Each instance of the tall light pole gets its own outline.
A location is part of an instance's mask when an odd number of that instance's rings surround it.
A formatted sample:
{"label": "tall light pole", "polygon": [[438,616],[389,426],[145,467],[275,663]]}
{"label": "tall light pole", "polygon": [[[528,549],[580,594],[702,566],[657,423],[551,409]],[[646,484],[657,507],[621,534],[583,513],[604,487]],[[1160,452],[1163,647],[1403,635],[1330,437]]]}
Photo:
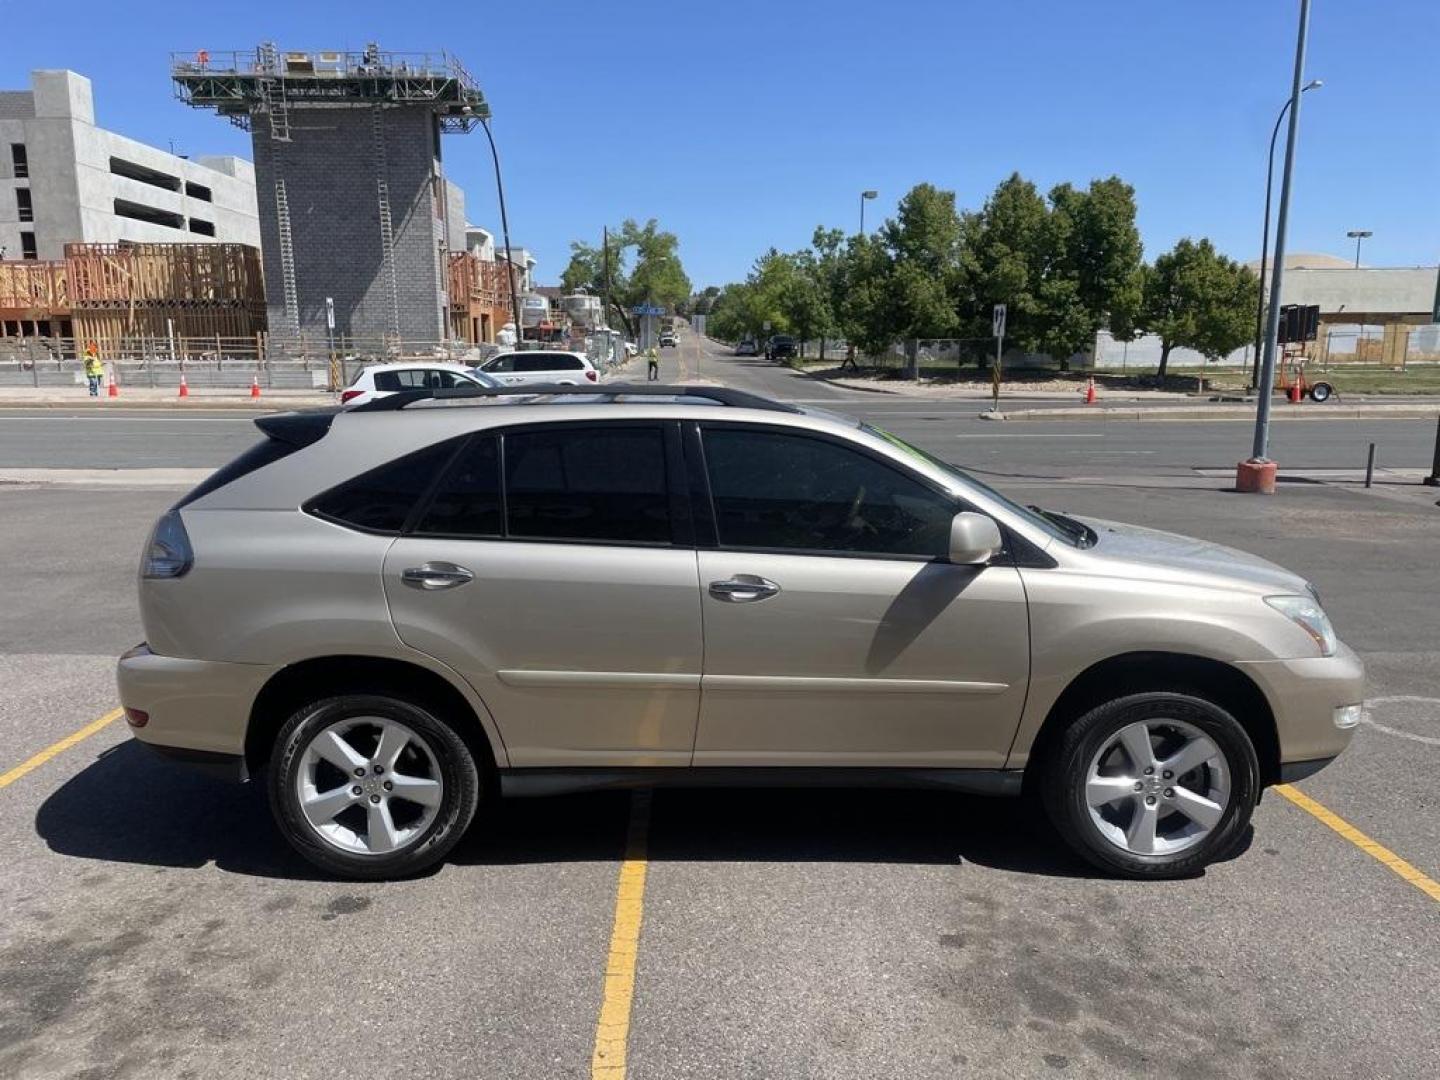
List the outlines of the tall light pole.
{"label": "tall light pole", "polygon": [[488,114],[480,119],[480,123],[487,136],[494,166],[506,259],[516,339],[515,346],[520,347],[523,336],[520,303],[510,242],[507,213],[497,149],[490,126]]}
{"label": "tall light pole", "polygon": [[877,190],[865,190],[860,193],[860,235],[863,236],[865,232],[864,217],[865,219],[865,205],[866,201],[875,199],[878,195]]}
{"label": "tall light pole", "polygon": [[[1287,99],[1279,112],[1272,131],[1267,161],[1267,177],[1262,245],[1262,255],[1259,270],[1261,285],[1257,307],[1253,362],[1254,366],[1250,386],[1255,386],[1258,381],[1266,296],[1264,280],[1267,270],[1268,249],[1270,230],[1270,217],[1273,174],[1273,158],[1276,140],[1281,123],[1290,109],[1292,99]],[[1323,80],[1314,79],[1301,88],[1301,93],[1324,86]]]}
{"label": "tall light pole", "polygon": [[1275,356],[1279,325],[1279,305],[1273,301],[1282,297],[1284,261],[1290,199],[1301,107],[1302,85],[1311,0],[1300,0],[1300,9],[1286,148],[1277,221],[1274,263],[1271,275],[1270,304],[1266,322],[1263,359],[1258,389],[1257,412],[1251,459],[1240,464],[1237,474],[1237,487],[1241,490],[1274,492],[1275,465],[1268,457],[1269,424],[1275,373]]}
{"label": "tall light pole", "polygon": [[1356,243],[1355,266],[1357,270],[1360,266],[1360,250],[1363,239],[1371,237],[1374,233],[1370,230],[1351,230],[1346,233],[1347,237],[1354,239]]}

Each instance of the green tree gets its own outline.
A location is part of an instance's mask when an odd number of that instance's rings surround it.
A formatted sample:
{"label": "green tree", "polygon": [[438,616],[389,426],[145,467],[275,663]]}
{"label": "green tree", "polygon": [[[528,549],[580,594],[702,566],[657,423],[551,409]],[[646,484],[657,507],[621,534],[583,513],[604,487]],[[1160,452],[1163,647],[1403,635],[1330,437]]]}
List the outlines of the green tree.
{"label": "green tree", "polygon": [[848,340],[862,352],[871,356],[881,354],[898,339],[900,328],[892,301],[891,280],[893,273],[893,262],[881,242],[870,236],[855,236],[848,240],[843,262],[841,284],[844,294],[844,304],[840,311],[839,325]]}
{"label": "green tree", "polygon": [[990,335],[993,306],[998,303],[1007,304],[1007,339],[1028,350],[1039,350],[1044,329],[1041,288],[1046,272],[1045,246],[1048,211],[1045,201],[1033,184],[1015,173],[998,185],[979,212],[967,214],[962,220],[958,314],[961,336],[980,338]]}
{"label": "green tree", "polygon": [[1095,332],[1107,325],[1118,339],[1132,338],[1142,297],[1142,248],[1135,220],[1136,210],[1132,188],[1116,177],[1093,181],[1084,192],[1062,183],[1051,190],[1042,243],[1044,269],[1039,318],[1040,348],[1063,362],[1072,354],[1092,348]]}
{"label": "green tree", "polygon": [[958,320],[955,301],[960,279],[959,254],[962,228],[953,193],[923,182],[910,190],[900,201],[895,219],[887,221],[881,231],[892,263],[889,284],[896,334],[903,339],[944,337],[954,334]]}
{"label": "green tree", "polygon": [[1014,173],[999,185],[979,212],[963,217],[960,259],[962,275],[958,307],[962,335],[977,337],[987,336],[994,303],[1008,305],[1007,338],[1028,350],[1047,352],[1061,360],[1092,347],[1095,331],[1106,325],[1121,340],[1133,336],[1142,290],[1142,250],[1135,218],[1134,190],[1116,177],[1093,181],[1085,191],[1060,183],[1043,198],[1034,184]]}
{"label": "green tree", "polygon": [[617,229],[609,230],[609,273],[607,282],[605,254],[601,247],[578,241],[571,243],[571,258],[561,277],[562,286],[568,291],[584,289],[600,296],[608,291],[611,301],[610,318],[618,320],[633,337],[636,328],[630,309],[644,303],[653,303],[675,310],[690,297],[691,285],[678,256],[678,239],[674,233],[661,230],[653,217],[642,226],[629,218]]}
{"label": "green tree", "polygon": [[1218,360],[1248,342],[1253,331],[1253,314],[1259,298],[1259,280],[1251,270],[1218,253],[1208,239],[1195,240],[1181,239],[1171,251],[1157,257],[1144,276],[1138,327],[1161,338],[1161,356],[1156,378],[1163,384],[1171,351],[1177,347],[1192,348],[1211,360]]}

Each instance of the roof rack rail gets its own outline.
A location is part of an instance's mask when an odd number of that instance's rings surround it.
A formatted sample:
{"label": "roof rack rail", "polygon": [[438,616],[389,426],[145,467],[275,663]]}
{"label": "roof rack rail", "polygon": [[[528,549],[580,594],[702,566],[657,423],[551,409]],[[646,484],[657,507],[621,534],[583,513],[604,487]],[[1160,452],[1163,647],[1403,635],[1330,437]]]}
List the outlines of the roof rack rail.
{"label": "roof rack rail", "polygon": [[348,411],[361,412],[402,410],[412,403],[430,400],[444,401],[525,396],[687,397],[711,401],[724,406],[791,413],[802,412],[797,407],[743,391],[725,387],[679,385],[608,383],[588,386],[543,384],[493,388],[483,387],[425,388],[401,391],[353,407]]}

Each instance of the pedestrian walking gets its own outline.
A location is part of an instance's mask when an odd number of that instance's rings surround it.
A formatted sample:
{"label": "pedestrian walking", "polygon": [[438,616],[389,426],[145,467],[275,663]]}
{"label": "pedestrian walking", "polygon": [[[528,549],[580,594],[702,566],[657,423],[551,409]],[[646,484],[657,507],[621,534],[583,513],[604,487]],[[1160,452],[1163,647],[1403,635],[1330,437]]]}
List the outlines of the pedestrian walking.
{"label": "pedestrian walking", "polygon": [[659,357],[657,348],[652,345],[646,350],[647,370],[647,381],[658,381],[659,377]]}
{"label": "pedestrian walking", "polygon": [[93,341],[89,341],[84,348],[84,371],[88,384],[89,396],[98,398],[104,375],[104,366],[100,357],[98,345]]}

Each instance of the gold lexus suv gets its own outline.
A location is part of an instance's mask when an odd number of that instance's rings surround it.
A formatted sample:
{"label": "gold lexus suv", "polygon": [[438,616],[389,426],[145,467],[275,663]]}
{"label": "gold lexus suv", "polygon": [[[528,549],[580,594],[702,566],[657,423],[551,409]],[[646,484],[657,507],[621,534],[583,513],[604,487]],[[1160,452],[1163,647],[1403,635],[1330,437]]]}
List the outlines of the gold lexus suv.
{"label": "gold lexus suv", "polygon": [[339,876],[381,878],[410,874],[443,858],[494,795],[539,794],[615,785],[754,784],[924,785],[1041,799],[1063,840],[1100,868],[1139,878],[1187,875],[1237,846],[1264,785],[1308,776],[1343,751],[1361,714],[1363,665],[1336,637],[1314,591],[1302,578],[1254,556],[1176,535],[1020,506],[947,463],[854,420],[721,388],[643,387],[411,390],[357,408],[262,416],[263,440],[159,518],[143,557],[139,593],[147,641],[119,659],[119,692],[135,736],[158,751],[246,778],[263,774],[280,830],[305,857]]}

